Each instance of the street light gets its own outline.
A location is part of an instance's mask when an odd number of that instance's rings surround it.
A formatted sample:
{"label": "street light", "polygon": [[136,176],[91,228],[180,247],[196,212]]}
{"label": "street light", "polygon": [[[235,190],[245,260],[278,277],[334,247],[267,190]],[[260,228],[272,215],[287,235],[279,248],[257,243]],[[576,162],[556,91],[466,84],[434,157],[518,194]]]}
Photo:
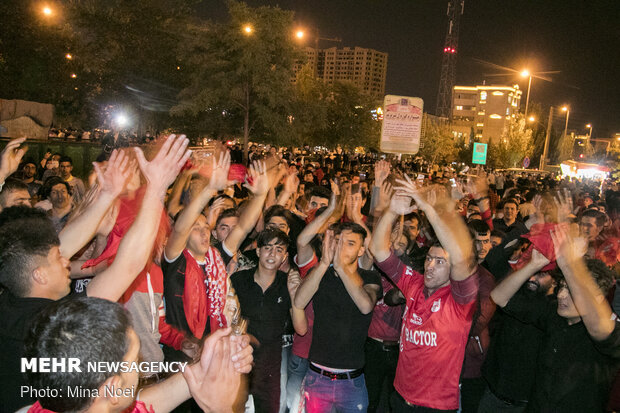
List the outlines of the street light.
{"label": "street light", "polygon": [[588,137],[591,137],[592,135],[592,123],[591,125],[590,123],[586,125],[586,128],[590,129],[589,130]]}
{"label": "street light", "polygon": [[531,85],[532,81],[532,76],[528,69],[526,69],[521,72],[521,76],[525,78],[525,77],[529,77],[528,84],[525,112],[524,116],[527,118],[529,102]]}
{"label": "street light", "polygon": [[50,7],[46,6],[44,8],[43,6],[42,13],[46,16],[51,16],[53,14],[53,10]]}
{"label": "street light", "polygon": [[247,35],[249,35],[253,33],[253,27],[250,25],[248,24],[243,27],[243,32]]}
{"label": "street light", "polygon": [[530,116],[528,119],[529,122],[535,122],[536,120],[537,119],[533,116]]}
{"label": "street light", "polygon": [[77,75],[74,73],[73,72],[70,76],[70,77],[75,79],[76,77],[77,79]]}
{"label": "street light", "polygon": [[299,39],[304,39],[302,38],[306,35],[305,34],[303,30],[298,30],[295,35]]}
{"label": "street light", "polygon": [[68,53],[65,55],[65,58],[68,60],[72,60],[73,57],[72,54]]}
{"label": "street light", "polygon": [[561,108],[562,112],[566,112],[566,116],[564,132],[564,136],[566,136],[567,132],[567,128],[570,112],[570,108],[566,105]]}

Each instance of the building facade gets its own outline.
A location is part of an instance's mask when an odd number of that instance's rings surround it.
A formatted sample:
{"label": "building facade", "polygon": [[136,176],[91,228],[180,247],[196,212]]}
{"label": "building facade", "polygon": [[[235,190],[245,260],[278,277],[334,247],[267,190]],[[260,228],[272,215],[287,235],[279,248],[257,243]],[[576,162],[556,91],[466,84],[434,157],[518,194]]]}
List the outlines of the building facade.
{"label": "building facade", "polygon": [[519,110],[522,92],[517,85],[512,86],[494,85],[483,85],[479,86],[454,86],[452,97],[453,104],[452,109],[452,131],[456,138],[464,138],[467,142],[472,137],[480,142],[487,143],[491,139],[500,137],[511,118],[515,117]]}
{"label": "building facade", "polygon": [[[351,82],[368,94],[381,99],[385,93],[385,87],[388,54],[371,49],[356,47],[317,49],[310,47],[306,47],[306,63],[311,66],[316,77],[328,84],[332,84],[337,81],[344,81]],[[302,64],[295,64],[295,75],[300,68]]]}

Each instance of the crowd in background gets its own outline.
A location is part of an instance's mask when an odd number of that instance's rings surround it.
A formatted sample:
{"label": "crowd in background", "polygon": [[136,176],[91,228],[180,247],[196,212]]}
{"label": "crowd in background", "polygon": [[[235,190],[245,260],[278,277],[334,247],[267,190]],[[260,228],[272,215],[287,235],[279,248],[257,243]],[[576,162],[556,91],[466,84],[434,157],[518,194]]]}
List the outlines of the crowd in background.
{"label": "crowd in background", "polygon": [[[0,358],[0,404],[10,412],[29,405],[28,411],[124,411],[171,411],[326,412],[333,411],[591,412],[620,410],[620,332],[616,314],[620,314],[619,264],[620,250],[620,189],[617,181],[570,180],[535,171],[499,171],[459,164],[440,165],[423,158],[335,150],[252,145],[245,166],[240,145],[217,143],[191,154],[186,138],[173,136],[140,142],[142,150],[112,142],[85,177],[74,177],[72,158],[47,152],[42,159],[29,158],[23,139],[10,141],[0,158],[0,310],[0,342],[5,350]],[[20,357],[72,357],[116,361],[137,359],[196,363],[184,374],[119,375],[20,372]],[[76,398],[22,394],[22,386],[58,388],[79,384],[92,388],[139,385],[140,393],[118,399],[91,394]]]}

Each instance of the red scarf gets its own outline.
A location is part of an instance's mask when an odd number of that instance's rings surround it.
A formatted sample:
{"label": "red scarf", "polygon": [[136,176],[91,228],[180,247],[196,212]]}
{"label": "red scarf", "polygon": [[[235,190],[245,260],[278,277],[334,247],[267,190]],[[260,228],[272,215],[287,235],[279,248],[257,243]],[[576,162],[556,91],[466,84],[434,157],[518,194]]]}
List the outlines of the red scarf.
{"label": "red scarf", "polygon": [[[155,413],[151,405],[148,409],[143,401],[135,401],[133,405],[125,410],[124,413]],[[37,402],[31,406],[26,413],[55,413],[52,411],[44,408],[40,405],[39,401],[35,401]]]}
{"label": "red scarf", "polygon": [[224,308],[226,303],[227,285],[227,274],[225,265],[218,251],[214,247],[210,247],[205,255],[206,265],[204,274],[193,256],[186,249],[182,252],[186,260],[185,280],[183,301],[185,316],[191,331],[195,337],[202,338],[206,327],[207,318],[209,318],[211,331],[212,332],[227,325],[224,315]]}

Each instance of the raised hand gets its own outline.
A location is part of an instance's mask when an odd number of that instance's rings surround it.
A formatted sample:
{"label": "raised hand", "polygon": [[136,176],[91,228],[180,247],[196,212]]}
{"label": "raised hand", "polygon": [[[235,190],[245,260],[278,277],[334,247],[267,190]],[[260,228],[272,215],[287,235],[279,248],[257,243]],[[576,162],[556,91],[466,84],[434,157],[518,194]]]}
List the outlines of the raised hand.
{"label": "raised hand", "polygon": [[152,161],[147,161],[144,154],[140,148],[134,148],[139,166],[141,171],[149,185],[155,185],[159,189],[166,189],[174,180],[182,167],[190,157],[191,151],[186,150],[189,140],[183,135],[177,137],[176,135],[170,135]]}
{"label": "raised hand", "polygon": [[387,161],[381,160],[377,162],[376,161],[374,171],[375,177],[374,186],[381,187],[383,183],[388,177],[390,173],[391,168],[391,164]]}
{"label": "raised hand", "polygon": [[334,180],[330,180],[330,185],[333,197],[334,196],[339,196],[340,194],[340,187],[336,184]]}
{"label": "raised hand", "polygon": [[384,181],[380,188],[379,197],[377,204],[375,207],[375,211],[379,212],[383,211],[390,206],[390,203],[393,193],[392,185],[388,181]]}
{"label": "raised hand", "polygon": [[335,239],[333,231],[328,229],[325,233],[323,240],[322,246],[322,250],[321,263],[329,265],[333,262],[335,250],[336,242],[335,244]]}
{"label": "raised hand", "polygon": [[130,167],[129,157],[122,151],[115,149],[112,153],[104,170],[99,163],[94,162],[93,165],[97,178],[97,182],[102,191],[115,197],[121,194],[130,175]]}
{"label": "raised hand", "polygon": [[248,169],[248,179],[244,186],[251,192],[256,196],[266,195],[270,188],[269,183],[269,179],[267,175],[265,162],[261,161],[254,161]]}
{"label": "raised hand", "polygon": [[216,155],[213,156],[213,168],[209,182],[207,186],[208,189],[218,191],[224,189],[231,184],[228,180],[228,176],[231,162],[230,151],[225,151],[220,154],[219,159],[216,160]]}
{"label": "raised hand", "polygon": [[567,224],[561,224],[551,231],[551,237],[553,241],[554,248],[556,259],[559,264],[566,263],[570,263],[580,259],[584,256],[587,250],[587,239],[580,237],[573,237],[569,235]]}
{"label": "raised hand", "polygon": [[26,141],[25,137],[12,139],[6,146],[0,155],[0,183],[16,171],[22,159],[28,148],[26,147],[20,149],[19,146]]}
{"label": "raised hand", "polygon": [[397,215],[406,215],[412,212],[417,209],[415,205],[411,205],[412,197],[408,194],[401,191],[396,191],[390,202],[389,206],[390,210]]}
{"label": "raised hand", "polygon": [[544,268],[546,266],[550,263],[549,259],[544,256],[540,251],[534,248],[533,249],[532,251],[531,262],[540,268]]}
{"label": "raised hand", "polygon": [[296,172],[293,172],[288,175],[285,181],[284,186],[284,191],[288,193],[293,194],[296,192],[299,185],[299,179]]}
{"label": "raised hand", "polygon": [[288,273],[287,282],[287,286],[291,301],[294,301],[295,295],[302,281],[299,271],[295,269],[291,269]]}
{"label": "raised hand", "polygon": [[573,205],[572,196],[569,190],[564,188],[563,192],[558,191],[557,195],[555,199],[555,204],[557,208],[558,218],[559,223],[567,222],[572,214],[573,210]]}
{"label": "raised hand", "polygon": [[471,176],[468,180],[466,188],[468,193],[472,195],[476,199],[487,196],[489,188],[488,187],[487,175],[486,172],[481,172],[476,176]]}

